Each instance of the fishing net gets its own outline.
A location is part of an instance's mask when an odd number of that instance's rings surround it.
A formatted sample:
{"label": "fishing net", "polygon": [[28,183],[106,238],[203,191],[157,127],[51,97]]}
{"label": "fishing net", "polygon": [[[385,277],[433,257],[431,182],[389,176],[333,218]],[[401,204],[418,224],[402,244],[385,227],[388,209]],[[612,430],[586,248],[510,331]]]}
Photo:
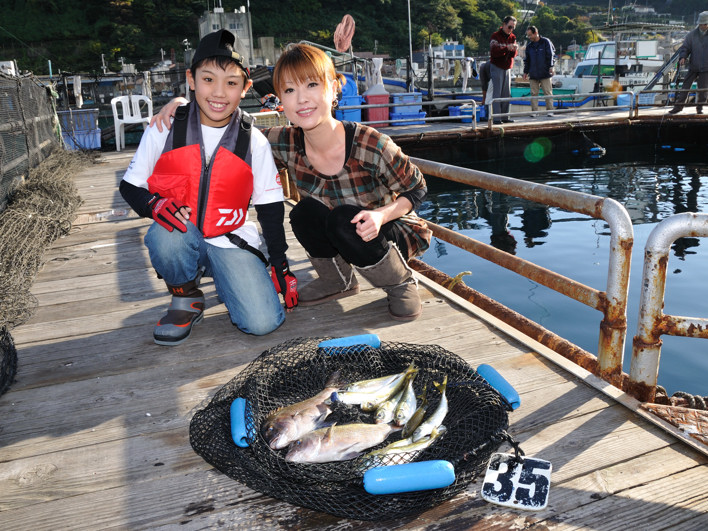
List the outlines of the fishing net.
{"label": "fishing net", "polygon": [[5,326],[0,327],[0,395],[5,393],[13,381],[16,373],[17,363],[17,352],[12,337]]}
{"label": "fishing net", "polygon": [[[385,342],[378,348],[363,345],[323,348],[318,346],[325,338],[297,338],[281,344],[264,352],[236,377],[219,390],[211,401],[194,415],[190,425],[190,441],[195,451],[218,470],[253,489],[288,502],[343,517],[364,520],[390,519],[418,513],[458,494],[483,471],[492,453],[510,436],[506,433],[510,404],[461,358],[439,347]],[[337,370],[344,380],[351,382],[399,373],[405,370],[412,361],[419,370],[413,382],[417,396],[427,389],[428,413],[435,411],[441,395],[433,389],[433,382],[441,383],[447,375],[447,396],[449,409],[443,423],[448,430],[427,449],[414,453],[387,455],[373,459],[365,455],[348,461],[309,464],[290,462],[284,459],[287,450],[272,450],[261,434],[261,426],[268,415],[279,408],[310,398],[324,389],[330,376]],[[429,460],[448,460],[454,467],[456,481],[446,488],[374,496],[363,489],[364,471],[374,466]],[[246,398],[246,428],[249,447],[237,447],[231,435],[230,406],[236,398]],[[373,422],[373,413],[364,413],[357,407],[335,402],[327,421],[341,425],[351,422]],[[372,450],[383,447],[401,437],[398,431]]]}
{"label": "fishing net", "polygon": [[82,202],[74,182],[74,174],[88,163],[91,156],[77,153],[70,153],[57,149],[37,167],[30,170],[25,182],[11,192],[7,207],[0,214],[0,326],[6,325],[11,329],[27,321],[33,314],[37,304],[36,298],[30,293],[31,286],[42,263],[43,255],[48,246],[60,237],[68,233],[76,211]]}

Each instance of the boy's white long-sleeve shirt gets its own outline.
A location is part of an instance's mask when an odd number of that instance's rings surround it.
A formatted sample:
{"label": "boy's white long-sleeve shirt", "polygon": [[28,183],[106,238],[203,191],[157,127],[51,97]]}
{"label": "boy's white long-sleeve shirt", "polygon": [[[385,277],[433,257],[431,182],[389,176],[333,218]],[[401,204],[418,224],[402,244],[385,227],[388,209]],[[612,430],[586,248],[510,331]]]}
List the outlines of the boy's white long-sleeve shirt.
{"label": "boy's white long-sleeve shirt", "polygon": [[[269,142],[257,128],[251,127],[251,143],[253,182],[253,193],[251,198],[253,205],[281,202],[285,200],[278,172],[274,162]],[[156,126],[146,128],[136,153],[122,179],[133,185],[147,189],[147,182],[163,150],[169,131],[165,127],[161,133]],[[208,163],[227,127],[217,128],[201,125],[201,132]],[[260,237],[256,224],[247,218],[244,224],[232,232],[242,238],[250,245],[256,248],[260,246]],[[234,247],[226,235],[213,238],[206,239],[209,243],[221,247]]]}

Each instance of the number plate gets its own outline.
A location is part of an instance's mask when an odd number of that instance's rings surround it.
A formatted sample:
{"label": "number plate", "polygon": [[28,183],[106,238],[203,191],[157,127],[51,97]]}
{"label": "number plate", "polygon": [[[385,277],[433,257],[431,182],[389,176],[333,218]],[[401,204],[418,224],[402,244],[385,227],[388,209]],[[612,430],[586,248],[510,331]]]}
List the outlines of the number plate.
{"label": "number plate", "polygon": [[504,506],[527,510],[541,510],[547,507],[550,485],[552,464],[548,461],[526,457],[520,457],[520,462],[514,463],[515,455],[498,453],[492,455],[485,476],[480,496],[486,501]]}

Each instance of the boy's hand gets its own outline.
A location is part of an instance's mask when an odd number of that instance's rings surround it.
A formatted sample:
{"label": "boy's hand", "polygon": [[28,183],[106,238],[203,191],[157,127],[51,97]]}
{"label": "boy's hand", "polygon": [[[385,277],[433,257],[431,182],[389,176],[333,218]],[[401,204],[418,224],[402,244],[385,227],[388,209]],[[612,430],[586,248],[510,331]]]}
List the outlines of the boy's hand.
{"label": "boy's hand", "polygon": [[284,259],[280,265],[273,265],[271,268],[271,276],[276,292],[281,293],[283,297],[287,310],[291,310],[297,306],[298,302],[297,281],[295,275],[290,271],[287,259]]}
{"label": "boy's hand", "polygon": [[171,120],[175,115],[176,109],[182,104],[188,103],[188,99],[181,97],[177,97],[163,106],[159,113],[153,116],[150,122],[150,126],[157,125],[158,131],[163,132],[163,125],[167,130],[171,129]]}
{"label": "boy's hand", "polygon": [[176,229],[183,233],[187,232],[186,222],[189,218],[190,208],[171,198],[162,198],[159,194],[155,194],[148,204],[152,209],[152,218],[170,232]]}

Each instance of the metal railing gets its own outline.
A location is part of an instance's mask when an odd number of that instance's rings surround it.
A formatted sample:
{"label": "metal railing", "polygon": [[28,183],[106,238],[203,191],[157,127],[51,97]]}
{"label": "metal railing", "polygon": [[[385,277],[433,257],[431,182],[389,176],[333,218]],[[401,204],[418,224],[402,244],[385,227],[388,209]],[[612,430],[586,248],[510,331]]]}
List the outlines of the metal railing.
{"label": "metal railing", "polygon": [[[632,109],[635,117],[639,117],[639,109],[642,108],[646,109],[655,107],[664,106],[675,103],[675,96],[680,93],[687,93],[686,101],[689,101],[691,95],[696,95],[696,100],[699,93],[708,93],[708,89],[689,89],[665,88],[663,89],[653,89],[650,91],[638,93]],[[661,101],[658,105],[653,102],[649,103],[643,103],[642,99],[648,95],[654,95],[654,99],[657,94],[667,94],[666,100]],[[683,102],[681,106],[690,106],[698,104],[696,102],[690,103]]]}
{"label": "metal railing", "polygon": [[682,237],[708,237],[708,214],[688,213],[680,213],[663,220],[654,227],[645,245],[644,263],[637,330],[633,340],[630,376],[631,394],[643,401],[653,401],[657,384],[662,341],[661,335],[708,338],[708,319],[663,314],[666,279],[670,248],[675,240]]}
{"label": "metal railing", "polygon": [[[615,112],[619,110],[626,110],[628,118],[638,117],[640,109],[649,109],[665,106],[671,103],[671,96],[684,91],[692,95],[702,92],[708,92],[708,89],[686,89],[668,88],[636,93],[629,91],[616,92],[560,94],[501,98],[491,98],[484,106],[488,111],[486,115],[487,128],[491,129],[495,126],[494,119],[548,115],[551,111],[555,115],[574,114],[590,112]],[[452,105],[473,106],[473,113],[465,116],[454,115],[448,116],[416,116],[412,114],[410,118],[401,117],[360,121],[360,123],[367,125],[375,124],[400,125],[454,121],[470,122],[470,129],[477,130],[478,122],[477,117],[477,108],[481,106],[472,96],[473,93],[460,93],[461,99],[439,99],[411,102],[394,102],[375,104],[343,105],[338,108],[343,111],[413,106],[420,107],[443,107]],[[536,100],[545,100],[551,98],[558,103],[553,109],[512,111],[504,113],[493,113],[493,103],[506,102],[511,104]],[[648,95],[660,95],[667,94],[657,105],[653,100],[647,103]],[[629,100],[616,105],[617,97]],[[696,103],[685,103],[687,107]]]}
{"label": "metal railing", "polygon": [[416,158],[410,160],[426,174],[568,210],[606,221],[611,231],[607,282],[606,291],[600,291],[513,255],[434,224],[429,224],[435,236],[580,302],[603,313],[603,319],[600,326],[596,370],[590,370],[617,387],[622,387],[622,361],[626,335],[626,316],[631,256],[633,244],[633,229],[630,217],[624,207],[615,200],[479,171]]}
{"label": "metal railing", "polygon": [[[630,119],[635,108],[636,95],[631,92],[593,92],[590,93],[557,94],[546,96],[535,96],[495,98],[491,98],[487,104],[488,112],[488,128],[493,128],[495,118],[501,119],[505,117],[536,115],[544,115],[550,112],[562,114],[585,112],[591,109],[595,111],[615,111],[626,108]],[[543,100],[550,98],[561,104],[551,109],[547,109],[536,111],[525,110],[521,111],[501,113],[494,113],[494,103],[508,102],[510,104],[521,101]],[[612,102],[620,95],[627,95],[630,99],[629,105],[607,105]]]}
{"label": "metal railing", "polygon": [[401,118],[401,117],[382,119],[377,119],[358,122],[365,125],[385,123],[388,124],[404,124],[418,123],[422,121],[426,123],[434,122],[459,121],[462,119],[470,119],[471,127],[473,130],[477,130],[477,123],[476,116],[478,104],[474,99],[439,99],[430,101],[402,102],[375,104],[349,105],[337,107],[342,111],[363,109],[370,109],[414,106],[419,107],[428,107],[455,104],[462,106],[472,106],[472,113],[468,116],[450,116],[420,117],[411,115],[411,118]]}

